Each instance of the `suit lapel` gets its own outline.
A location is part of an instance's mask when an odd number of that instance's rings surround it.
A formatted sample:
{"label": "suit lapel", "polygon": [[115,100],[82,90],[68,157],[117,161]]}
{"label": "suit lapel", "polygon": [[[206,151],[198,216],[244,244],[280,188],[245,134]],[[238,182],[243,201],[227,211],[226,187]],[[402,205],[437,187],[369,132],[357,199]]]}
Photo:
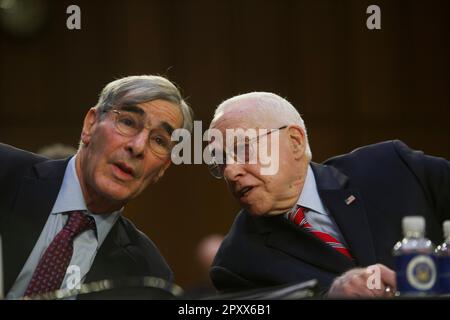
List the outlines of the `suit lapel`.
{"label": "suit lapel", "polygon": [[140,274],[140,269],[138,263],[135,259],[130,251],[133,245],[128,235],[127,234],[120,217],[111,230],[100,248],[94,260],[90,270],[86,276],[85,283],[127,276],[136,276]]}
{"label": "suit lapel", "polygon": [[63,179],[68,160],[45,161],[35,165],[22,179],[21,184],[12,211],[9,221],[9,227],[5,235],[5,254],[8,258],[5,262],[5,290],[9,291],[35,245],[41,233],[56,199]]}
{"label": "suit lapel", "polygon": [[[349,247],[351,253],[358,263],[363,266],[376,263],[375,251],[364,205],[362,196],[359,192],[357,188],[346,188],[348,181],[348,177],[333,167],[320,165],[312,163],[312,167],[316,180],[319,194],[325,206],[329,209],[330,213],[336,222],[341,232]],[[348,199],[354,199],[351,201],[345,201]]]}
{"label": "suit lapel", "polygon": [[[64,160],[54,160],[41,162],[33,167],[22,179],[18,194],[14,203],[11,216],[7,223],[10,226],[2,237],[4,237],[4,256],[9,257],[5,261],[5,291],[9,291],[30,255],[44,227],[59,192],[69,159]],[[127,273],[134,275],[139,274],[138,265],[130,252],[131,243],[120,217],[103,243],[86,278],[87,282],[105,279],[110,279]]]}
{"label": "suit lapel", "polygon": [[353,262],[306,231],[292,224],[283,217],[279,215],[274,217],[263,217],[254,218],[260,233],[266,234],[265,244],[269,247],[277,249],[308,263],[325,270],[336,273],[342,273],[354,266]]}
{"label": "suit lapel", "polygon": [[[349,181],[348,177],[333,167],[311,163],[320,197],[324,204],[329,210],[345,240],[349,246],[350,251],[358,265],[367,265],[377,263],[371,233],[367,219],[362,196],[356,188],[346,188]],[[306,231],[292,224],[281,216],[274,217],[253,217],[259,233],[264,234],[267,246],[277,249],[313,265],[332,272],[342,273],[356,265],[350,260]],[[355,199],[347,205],[346,200],[352,195]]]}

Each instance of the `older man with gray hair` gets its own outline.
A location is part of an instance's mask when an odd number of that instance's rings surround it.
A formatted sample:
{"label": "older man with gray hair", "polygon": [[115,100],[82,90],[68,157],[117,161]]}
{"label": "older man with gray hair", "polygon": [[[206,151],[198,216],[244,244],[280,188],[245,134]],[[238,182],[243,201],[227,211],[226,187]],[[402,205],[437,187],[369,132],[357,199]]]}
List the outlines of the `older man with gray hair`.
{"label": "older man with gray hair", "polygon": [[8,298],[40,295],[60,289],[74,289],[83,282],[127,277],[148,276],[159,278],[169,285],[173,280],[172,272],[155,245],[128,220],[121,215],[125,205],[140,194],[148,186],[154,184],[161,178],[171,162],[170,156],[174,143],[171,139],[172,132],[178,128],[192,129],[192,111],[184,101],[175,85],[165,78],[157,76],[130,76],[109,83],[103,90],[96,106],[88,111],[84,119],[79,150],[75,156],[62,160],[52,160],[0,143],[0,232],[3,238],[3,247],[5,266],[5,288]]}
{"label": "older man with gray hair", "polygon": [[[390,297],[396,289],[396,279],[391,251],[396,241],[402,238],[401,225],[402,216],[419,213],[426,218],[428,235],[433,241],[441,241],[440,223],[450,217],[450,195],[442,190],[450,190],[450,164],[445,159],[427,156],[410,148],[400,141],[388,141],[360,148],[348,154],[335,157],[322,164],[313,163],[305,125],[298,111],[286,100],[272,93],[254,92],[237,96],[223,102],[216,110],[209,129],[218,129],[225,137],[232,129],[263,130],[255,139],[231,139],[233,145],[214,145],[212,159],[208,167],[215,178],[224,178],[232,194],[242,207],[216,256],[210,274],[216,287],[222,292],[290,284],[316,279],[322,292],[331,297]],[[272,174],[262,174],[267,163],[261,163],[261,149],[269,149],[278,170]],[[369,285],[370,270],[378,270],[379,286]],[[257,161],[249,162],[253,153]],[[235,156],[243,149],[243,157]],[[267,139],[275,134],[277,139]]]}

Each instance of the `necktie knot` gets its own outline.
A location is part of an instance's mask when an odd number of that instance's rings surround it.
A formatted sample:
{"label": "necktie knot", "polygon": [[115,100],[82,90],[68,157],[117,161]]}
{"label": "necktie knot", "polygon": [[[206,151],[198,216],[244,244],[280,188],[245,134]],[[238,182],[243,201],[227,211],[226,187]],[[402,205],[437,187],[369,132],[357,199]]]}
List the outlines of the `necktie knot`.
{"label": "necktie knot", "polygon": [[302,226],[307,222],[305,216],[306,209],[304,207],[297,205],[288,213],[288,218],[297,225]]}
{"label": "necktie knot", "polygon": [[67,221],[64,227],[65,230],[69,232],[71,237],[73,238],[77,236],[79,234],[87,230],[91,229],[95,229],[95,222],[93,218],[79,211],[75,211],[71,213],[70,213]]}

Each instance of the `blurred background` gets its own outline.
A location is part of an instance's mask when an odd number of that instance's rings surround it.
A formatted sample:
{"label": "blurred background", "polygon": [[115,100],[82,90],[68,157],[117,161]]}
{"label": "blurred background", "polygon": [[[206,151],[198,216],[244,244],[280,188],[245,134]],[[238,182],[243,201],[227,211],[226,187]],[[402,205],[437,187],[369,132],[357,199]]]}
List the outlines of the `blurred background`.
{"label": "blurred background", "polygon": [[[318,162],[360,146],[388,139],[401,139],[411,147],[433,155],[450,158],[450,1],[379,1],[297,0],[169,1],[88,1],[0,0],[0,142],[35,152],[56,142],[77,148],[82,121],[87,110],[96,104],[99,92],[110,81],[127,75],[161,74],[176,82],[206,129],[215,108],[222,100],[237,94],[257,90],[274,92],[290,100],[303,116],[308,130],[314,161]],[[209,234],[226,234],[239,208],[229,194],[224,182],[213,179],[204,165],[172,166],[161,181],[127,206],[125,214],[156,243],[174,270],[177,283],[186,288],[204,279],[197,252],[199,243]],[[81,8],[81,30],[68,30],[66,8],[74,3]],[[381,30],[368,30],[366,8],[375,3],[381,8]]]}

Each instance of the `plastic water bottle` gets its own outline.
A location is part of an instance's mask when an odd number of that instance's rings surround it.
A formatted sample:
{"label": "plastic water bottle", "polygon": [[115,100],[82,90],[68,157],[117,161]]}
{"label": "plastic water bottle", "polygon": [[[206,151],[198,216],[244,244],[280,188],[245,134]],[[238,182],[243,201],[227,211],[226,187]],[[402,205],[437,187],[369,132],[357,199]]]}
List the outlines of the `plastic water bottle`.
{"label": "plastic water bottle", "polygon": [[437,247],[436,252],[438,259],[439,281],[439,289],[441,294],[450,295],[450,220],[448,220],[443,223],[443,231],[445,239],[443,243]]}
{"label": "plastic water bottle", "polygon": [[408,216],[403,218],[402,225],[404,238],[395,244],[393,251],[395,261],[397,280],[397,286],[398,294],[406,296],[418,296],[433,295],[437,293],[437,266],[435,253],[435,248],[433,244],[429,239],[425,238],[425,219],[420,216]]}

